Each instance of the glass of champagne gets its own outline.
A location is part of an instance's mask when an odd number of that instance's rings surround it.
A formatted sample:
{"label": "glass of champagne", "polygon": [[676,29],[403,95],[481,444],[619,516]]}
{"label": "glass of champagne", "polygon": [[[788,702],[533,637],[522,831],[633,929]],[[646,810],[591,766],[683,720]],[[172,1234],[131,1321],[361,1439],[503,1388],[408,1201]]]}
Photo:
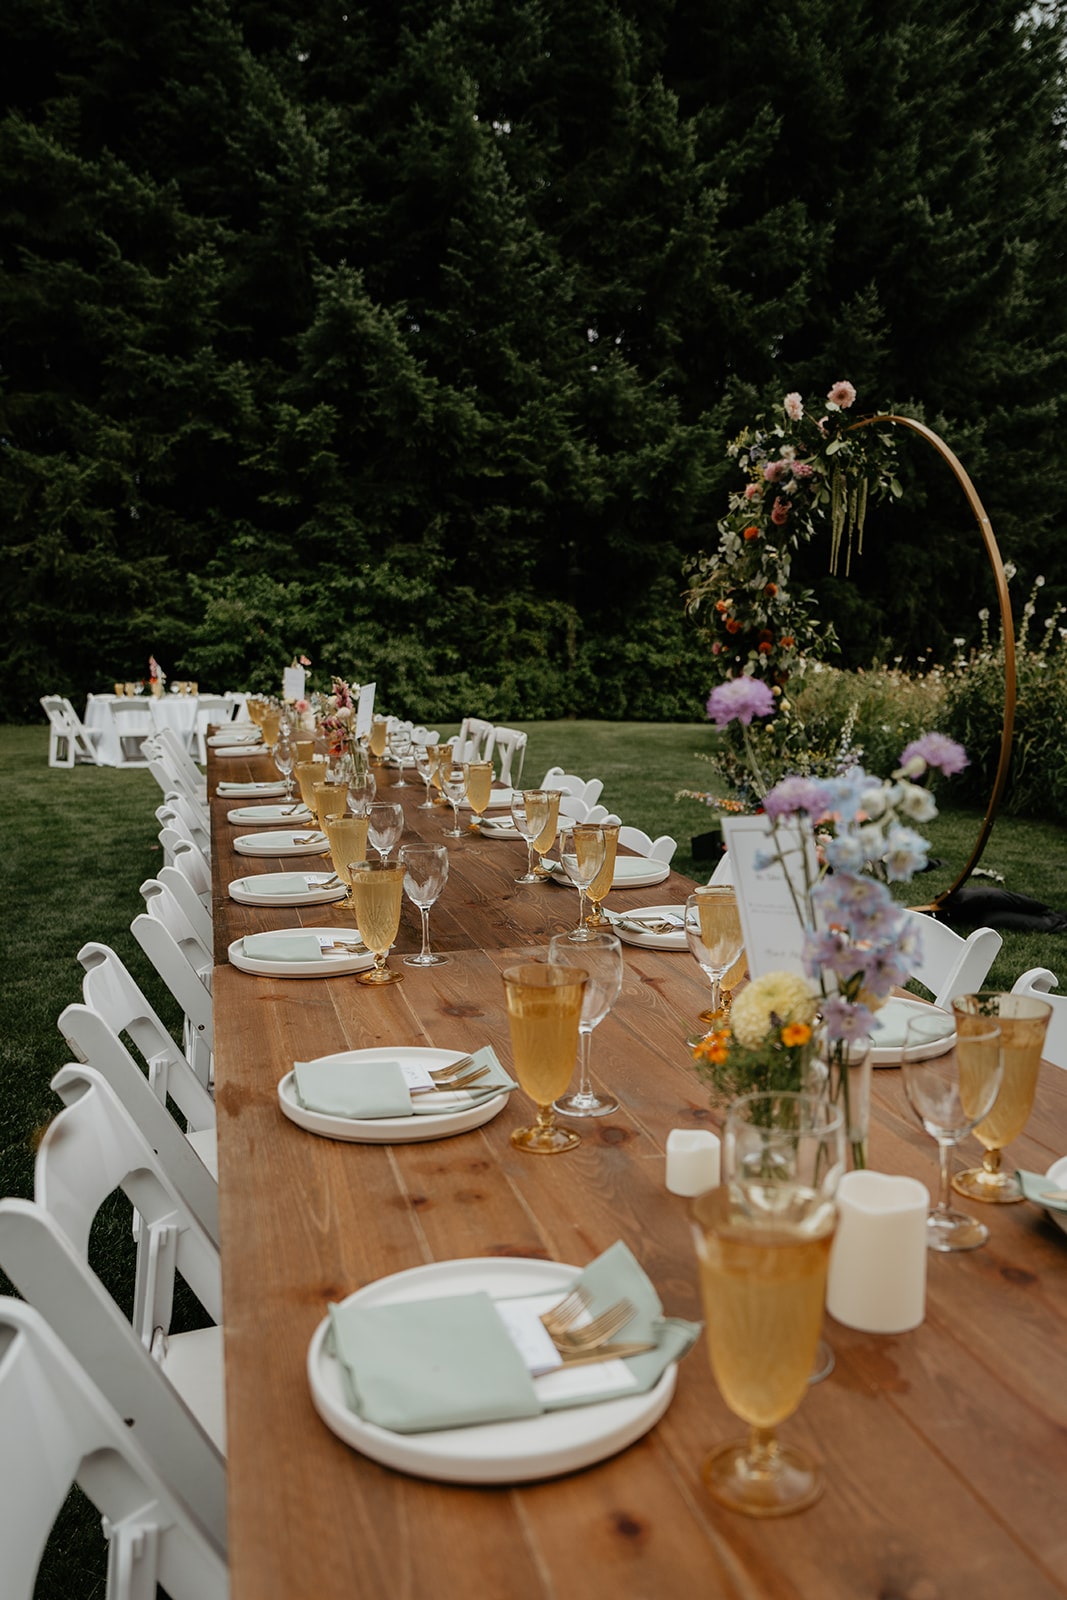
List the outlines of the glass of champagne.
{"label": "glass of champagne", "polygon": [[388,718],[375,715],[372,721],[369,743],[371,754],[380,766],[382,763],[388,740]]}
{"label": "glass of champagne", "polygon": [[382,864],[386,863],[393,847],[398,844],[403,832],[404,824],[404,814],[399,802],[375,801],[369,808],[368,812],[370,844],[378,851]]}
{"label": "glass of champagne", "polygon": [[442,790],[447,800],[451,803],[453,812],[453,828],[445,830],[445,837],[463,838],[466,830],[459,825],[459,805],[465,796],[467,783],[464,767],[441,764],[438,769]]}
{"label": "glass of champagne", "polygon": [[420,953],[403,957],[404,964],[417,967],[433,966],[447,963],[448,957],[431,952],[429,933],[429,911],[441,894],[447,880],[449,867],[447,847],[438,845],[410,844],[401,847],[398,858],[405,871],[404,890],[410,900],[420,910],[422,925],[422,944]]}
{"label": "glass of champagne", "polygon": [[691,1213],[703,1295],[710,1363],[726,1406],[749,1426],[748,1437],[718,1446],[703,1464],[703,1479],[712,1495],[731,1509],[757,1517],[778,1516],[806,1508],[819,1497],[823,1486],[821,1471],[805,1452],[777,1440],[776,1427],[797,1409],[808,1387],[822,1325],[829,1257],[836,1221],[834,1194],[846,1165],[842,1112],[819,1096],[781,1093],[744,1096],[730,1105],[724,1132],[724,1184],[695,1198]]}
{"label": "glass of champagne", "polygon": [[586,924],[591,928],[603,928],[608,926],[608,921],[601,909],[601,903],[606,897],[613,884],[620,824],[598,824],[605,841],[604,862],[587,890],[587,900],[592,903],[586,918]]}
{"label": "glass of champagne", "polygon": [[488,805],[491,794],[493,771],[492,761],[465,763],[464,768],[466,779],[466,796],[474,815],[467,831],[478,836],[480,832],[478,823]]}
{"label": "glass of champagne", "polygon": [[432,810],[434,803],[431,797],[431,788],[433,784],[436,762],[436,747],[415,744],[414,749],[414,759],[416,771],[424,783],[425,789],[424,801],[416,808],[420,810]]}
{"label": "glass of champagne", "polygon": [[513,881],[520,884],[537,883],[542,880],[535,868],[533,840],[544,830],[548,815],[548,792],[543,790],[519,791],[513,792],[511,804],[511,817],[516,828],[527,844],[528,855],[527,872]]}
{"label": "glass of champagne", "polygon": [[698,890],[686,900],[685,931],[691,952],[710,980],[712,997],[709,1012],[713,1020],[722,1014],[721,982],[724,976],[738,959],[743,948],[743,937],[735,889],[729,886],[707,885]]}
{"label": "glass of champagne", "polygon": [[325,829],[335,873],[348,889],[347,901],[352,900],[350,863],[365,861],[368,838],[368,820],[367,816],[332,815],[327,817]]}
{"label": "glass of champagne", "polygon": [[981,1031],[958,1036],[954,1051],[937,1053],[944,1043],[941,1014],[936,1013],[930,1018],[916,1017],[908,1022],[901,1062],[903,1084],[907,1100],[924,1129],[937,1141],[939,1152],[939,1194],[937,1204],[927,1218],[927,1247],[940,1251],[969,1250],[985,1244],[990,1230],[978,1220],[950,1206],[951,1182],[950,1162],[952,1148],[990,1113],[1000,1088],[1002,1075],[1000,1027],[992,1022]]}
{"label": "glass of champagne", "polygon": [[581,1141],[576,1132],[555,1125],[552,1101],[567,1088],[575,1061],[586,976],[572,968],[530,961],[504,970],[503,976],[515,1074],[522,1088],[538,1106],[537,1124],[513,1130],[510,1141],[518,1148],[535,1153],[558,1153],[575,1148]]}
{"label": "glass of champagne", "polygon": [[577,1090],[556,1099],[555,1110],[568,1116],[602,1116],[617,1110],[619,1103],[615,1097],[599,1095],[592,1087],[590,1068],[592,1033],[613,1006],[620,992],[623,978],[622,944],[614,933],[594,930],[579,945],[570,934],[555,934],[549,942],[549,964],[571,967],[586,973],[587,979],[579,1026],[579,1082]]}
{"label": "glass of champagne", "polygon": [[997,1203],[1012,1203],[1025,1198],[1014,1173],[1001,1170],[1001,1151],[1023,1131],[1032,1109],[1046,1032],[1052,1012],[1050,1004],[1027,995],[985,992],[955,997],[952,1003],[957,1032],[957,1048],[965,1037],[985,1032],[991,1023],[1001,1027],[1002,1078],[1000,1091],[990,1113],[972,1130],[986,1149],[982,1167],[958,1173],[953,1180],[954,1190],[968,1198]]}
{"label": "glass of champagne", "polygon": [[575,942],[587,942],[592,936],[585,924],[585,904],[587,890],[603,864],[605,844],[599,826],[586,824],[577,824],[564,828],[560,835],[560,859],[567,878],[577,887],[579,894],[578,924],[566,937]]}
{"label": "glass of champagne", "polygon": [[327,831],[327,820],[331,817],[344,816],[347,806],[347,784],[325,781],[316,781],[314,787],[315,810],[320,830],[325,835]]}
{"label": "glass of champagne", "polygon": [[403,974],[387,968],[386,957],[396,938],[399,927],[405,875],[403,866],[386,862],[354,861],[349,865],[351,894],[359,933],[363,943],[374,953],[375,963],[373,969],[357,974],[357,981],[364,984],[380,985],[402,981]]}

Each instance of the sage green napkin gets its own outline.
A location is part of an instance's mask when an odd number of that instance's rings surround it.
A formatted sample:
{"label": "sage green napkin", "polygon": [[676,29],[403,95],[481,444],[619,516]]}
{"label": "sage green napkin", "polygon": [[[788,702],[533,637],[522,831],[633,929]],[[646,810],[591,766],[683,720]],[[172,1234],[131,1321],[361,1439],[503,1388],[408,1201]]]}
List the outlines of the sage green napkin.
{"label": "sage green napkin", "polygon": [[[871,1036],[872,1045],[878,1048],[903,1049],[908,1023],[918,1015],[914,1004],[905,1000],[890,998],[876,1014]],[[948,1039],[955,1031],[955,1020],[951,1014],[933,1006],[923,1007],[924,1037],[931,1039]]]}
{"label": "sage green napkin", "polygon": [[618,1337],[640,1342],[656,1341],[657,1349],[625,1361],[634,1381],[612,1390],[584,1394],[579,1390],[554,1399],[537,1391],[550,1389],[556,1374],[551,1372],[535,1384],[487,1295],[479,1293],[383,1306],[330,1305],[333,1350],[343,1366],[348,1403],[364,1419],[403,1434],[509,1420],[646,1392],[657,1382],[668,1365],[689,1351],[702,1325],[664,1316],[656,1291],[626,1245],[618,1241],[576,1279],[592,1295],[591,1316],[626,1297],[635,1305],[635,1315]]}
{"label": "sage green napkin", "polygon": [[294,1063],[294,1082],[297,1099],[305,1109],[339,1117],[359,1119],[406,1116],[412,1113],[412,1102],[399,1060],[383,1058],[359,1063],[322,1060]]}
{"label": "sage green napkin", "polygon": [[1043,1198],[1046,1191],[1067,1192],[1067,1183],[1059,1182],[1043,1174],[1017,1169],[1016,1176],[1027,1199],[1048,1209],[1067,1214],[1067,1201]]}
{"label": "sage green napkin", "polygon": [[275,962],[290,962],[319,961],[323,958],[317,935],[309,932],[281,930],[248,935],[243,938],[243,950],[245,955],[253,959]]}

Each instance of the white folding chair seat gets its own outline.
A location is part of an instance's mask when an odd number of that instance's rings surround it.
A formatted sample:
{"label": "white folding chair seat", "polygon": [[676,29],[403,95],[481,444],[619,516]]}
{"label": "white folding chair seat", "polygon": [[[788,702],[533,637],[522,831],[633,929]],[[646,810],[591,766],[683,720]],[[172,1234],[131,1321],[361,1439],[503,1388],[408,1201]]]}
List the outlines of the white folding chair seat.
{"label": "white folding chair seat", "polygon": [[1048,1002],[1052,1008],[1042,1057],[1060,1068],[1067,1068],[1067,994],[1050,992],[1059,985],[1055,974],[1047,968],[1035,968],[1023,973],[1013,986],[1013,993],[1031,996]]}
{"label": "white folding chair seat", "polygon": [[0,1475],[5,1489],[0,1498],[0,1547],[3,1551],[3,1593],[6,1600],[33,1600],[41,1554],[70,1487],[76,1482],[101,1513],[109,1548],[105,1600],[155,1600],[158,1584],[175,1600],[227,1600],[228,1586],[225,1539],[187,1504],[140,1444],[125,1419],[34,1307],[6,1296],[0,1300]]}
{"label": "white folding chair seat", "polygon": [[974,992],[980,988],[1002,946],[1002,936],[992,928],[975,929],[966,939],[929,915],[908,908],[908,916],[919,935],[919,951],[909,960],[909,975],[930,991],[937,1007],[950,1007],[952,999],[959,994]]}
{"label": "white folding chair seat", "polygon": [[71,768],[78,762],[98,763],[97,747],[102,737],[102,730],[89,730],[82,722],[67,698],[56,695],[40,696],[40,703],[46,714],[49,725],[49,743],[48,766]]}
{"label": "white folding chair seat", "polygon": [[672,837],[665,835],[659,836],[654,842],[644,830],[628,825],[621,825],[619,835],[619,844],[640,854],[655,860],[670,863],[677,848],[677,843]]}
{"label": "white folding chair seat", "polygon": [[[65,1103],[44,1134],[35,1161],[34,1200],[0,1200],[0,1268],[44,1318],[117,1410],[168,1482],[225,1548],[225,1432],[221,1329],[221,1283],[217,1248],[188,1208],[149,1143],[103,1077],[90,1066],[64,1066],[51,1083]],[[146,1247],[139,1252],[132,1325],[88,1264],[88,1243],[93,1222],[104,1200],[121,1188],[140,1215]],[[175,1273],[182,1276],[216,1327],[185,1334],[169,1334]]]}
{"label": "white folding chair seat", "polygon": [[499,780],[501,784],[521,788],[522,773],[528,738],[526,732],[498,726],[495,729],[495,738],[494,751],[500,756],[499,769]]}

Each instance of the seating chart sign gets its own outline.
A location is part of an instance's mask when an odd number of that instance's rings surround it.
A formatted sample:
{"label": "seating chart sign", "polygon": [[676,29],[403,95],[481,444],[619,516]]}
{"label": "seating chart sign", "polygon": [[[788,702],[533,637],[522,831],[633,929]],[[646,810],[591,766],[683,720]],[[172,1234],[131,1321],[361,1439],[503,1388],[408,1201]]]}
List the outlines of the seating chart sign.
{"label": "seating chart sign", "polygon": [[776,836],[784,860],[763,864],[775,846],[770,819],[764,815],[722,818],[722,832],[729,852],[731,871],[738,901],[749,974],[753,979],[772,971],[789,971],[804,975],[803,953],[804,927],[798,907],[805,899],[804,857],[808,862],[810,880],[816,876],[815,844],[810,827],[782,823]]}

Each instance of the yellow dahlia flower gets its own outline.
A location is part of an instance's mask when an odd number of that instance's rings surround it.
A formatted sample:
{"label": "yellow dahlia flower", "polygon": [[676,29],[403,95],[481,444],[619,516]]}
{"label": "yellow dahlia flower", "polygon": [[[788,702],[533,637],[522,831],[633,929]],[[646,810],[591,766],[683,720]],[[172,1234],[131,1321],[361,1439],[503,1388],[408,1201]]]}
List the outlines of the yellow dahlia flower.
{"label": "yellow dahlia flower", "polygon": [[810,1027],[816,1016],[818,996],[805,978],[788,972],[772,972],[754,980],[737,995],[732,1004],[730,1018],[734,1035],[745,1048],[758,1049],[774,1027],[772,1012],[778,1024],[803,1024]]}

